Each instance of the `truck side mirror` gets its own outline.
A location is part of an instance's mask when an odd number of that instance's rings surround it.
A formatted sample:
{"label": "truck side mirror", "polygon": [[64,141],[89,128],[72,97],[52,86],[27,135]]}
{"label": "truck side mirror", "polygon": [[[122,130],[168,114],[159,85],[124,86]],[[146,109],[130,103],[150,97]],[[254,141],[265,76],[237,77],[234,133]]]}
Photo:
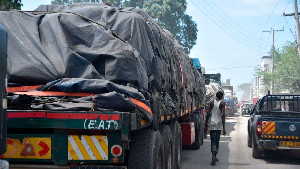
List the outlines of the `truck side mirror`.
{"label": "truck side mirror", "polygon": [[6,80],[7,62],[7,34],[4,28],[0,25],[0,155],[5,153],[7,148],[6,142],[7,138],[7,124],[6,120],[7,115],[6,110],[7,105],[6,96],[6,84],[7,84]]}

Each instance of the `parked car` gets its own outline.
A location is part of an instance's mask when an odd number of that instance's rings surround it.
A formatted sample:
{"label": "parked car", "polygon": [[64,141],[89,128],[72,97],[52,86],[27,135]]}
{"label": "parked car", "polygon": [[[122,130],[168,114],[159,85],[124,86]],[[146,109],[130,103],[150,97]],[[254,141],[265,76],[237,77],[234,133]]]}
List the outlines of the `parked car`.
{"label": "parked car", "polygon": [[252,148],[252,154],[253,158],[260,158],[264,150],[270,149],[273,150],[299,150],[300,146],[300,95],[267,95],[258,100],[254,108],[248,121],[248,147]]}
{"label": "parked car", "polygon": [[241,110],[242,114],[242,116],[247,115],[249,115],[252,110],[253,110],[254,106],[254,104],[252,103],[244,103]]}

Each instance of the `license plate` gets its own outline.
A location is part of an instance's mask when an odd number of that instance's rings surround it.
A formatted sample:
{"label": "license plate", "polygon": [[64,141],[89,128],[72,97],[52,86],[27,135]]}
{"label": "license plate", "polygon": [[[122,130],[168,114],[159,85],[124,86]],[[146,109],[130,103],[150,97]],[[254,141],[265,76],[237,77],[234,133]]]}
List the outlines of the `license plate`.
{"label": "license plate", "polygon": [[300,147],[300,142],[295,142],[285,141],[281,141],[280,144],[282,147]]}
{"label": "license plate", "polygon": [[38,137],[26,137],[21,140],[17,139],[8,138],[7,141],[7,150],[2,157],[4,158],[21,159],[51,159],[51,138],[49,137],[42,137],[44,138]]}

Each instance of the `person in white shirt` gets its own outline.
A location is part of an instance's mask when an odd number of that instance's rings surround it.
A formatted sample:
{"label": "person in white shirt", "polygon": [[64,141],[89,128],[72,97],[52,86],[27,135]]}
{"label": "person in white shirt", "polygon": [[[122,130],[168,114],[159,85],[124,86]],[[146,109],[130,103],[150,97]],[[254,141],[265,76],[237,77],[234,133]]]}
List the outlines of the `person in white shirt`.
{"label": "person in white shirt", "polygon": [[226,133],[225,128],[225,102],[223,101],[223,97],[224,95],[222,91],[218,91],[216,94],[216,99],[211,101],[209,104],[209,108],[206,117],[205,127],[208,127],[210,130],[211,148],[212,156],[212,160],[211,165],[214,165],[219,161],[216,156],[218,152],[219,148],[219,144],[221,132],[221,130],[223,135],[227,134]]}

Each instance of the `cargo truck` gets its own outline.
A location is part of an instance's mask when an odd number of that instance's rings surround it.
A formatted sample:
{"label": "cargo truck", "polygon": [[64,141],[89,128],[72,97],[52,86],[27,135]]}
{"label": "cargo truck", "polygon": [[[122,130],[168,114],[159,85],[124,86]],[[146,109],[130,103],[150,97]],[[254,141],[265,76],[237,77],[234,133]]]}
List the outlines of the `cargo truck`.
{"label": "cargo truck", "polygon": [[193,149],[199,149],[203,141],[203,107],[204,97],[200,95],[205,92],[203,75],[197,71],[188,55],[184,54],[183,49],[168,31],[161,28],[147,13],[140,9],[130,8],[120,9],[110,6],[91,3],[87,4],[76,4],[69,6],[41,6],[34,12],[10,11],[0,11],[0,22],[8,31],[8,81],[7,96],[8,100],[7,123],[8,128],[7,143],[7,151],[0,157],[8,160],[13,168],[123,168],[181,168],[182,146]]}
{"label": "cargo truck", "polygon": [[233,114],[233,113],[237,112],[237,108],[238,100],[233,89],[233,86],[222,86],[223,92],[224,90],[225,98],[224,100],[227,102],[229,114]]}
{"label": "cargo truck", "polygon": [[[6,152],[7,148],[6,139],[7,141],[7,131],[6,120],[7,122],[6,113],[6,78],[7,58],[7,35],[6,31],[0,24],[0,156],[4,154]],[[0,168],[3,169],[7,169],[10,167],[9,166],[8,162],[0,159]]]}

